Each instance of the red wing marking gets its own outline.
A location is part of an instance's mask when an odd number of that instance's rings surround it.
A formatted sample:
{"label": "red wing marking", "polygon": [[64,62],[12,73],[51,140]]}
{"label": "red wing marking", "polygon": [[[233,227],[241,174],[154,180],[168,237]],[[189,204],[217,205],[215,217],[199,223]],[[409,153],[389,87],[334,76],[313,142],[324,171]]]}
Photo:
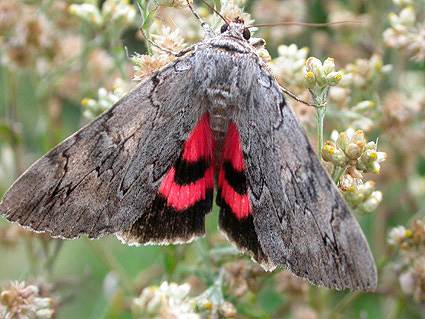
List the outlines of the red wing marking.
{"label": "red wing marking", "polygon": [[162,196],[167,199],[167,205],[173,207],[175,210],[180,211],[187,209],[197,203],[197,202],[206,198],[207,190],[212,190],[214,186],[213,167],[211,166],[205,171],[205,177],[187,185],[180,185],[175,182],[175,170],[173,166],[161,184],[159,191]]}
{"label": "red wing marking", "polygon": [[215,139],[210,127],[209,116],[207,112],[199,122],[184,145],[182,159],[190,163],[195,162],[203,158],[207,161],[213,161],[213,154],[215,146]]}
{"label": "red wing marking", "polygon": [[212,192],[214,185],[214,156],[215,140],[209,124],[209,116],[207,112],[199,122],[184,145],[182,154],[167,174],[160,186],[159,191],[160,195],[166,200],[168,206],[179,212],[186,210],[201,201],[207,199],[207,195]]}

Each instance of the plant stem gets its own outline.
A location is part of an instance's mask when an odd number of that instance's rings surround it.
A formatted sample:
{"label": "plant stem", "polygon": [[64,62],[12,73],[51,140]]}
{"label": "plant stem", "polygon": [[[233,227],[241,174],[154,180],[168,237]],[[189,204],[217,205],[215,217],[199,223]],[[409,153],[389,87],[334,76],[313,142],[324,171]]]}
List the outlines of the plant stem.
{"label": "plant stem", "polygon": [[342,176],[345,172],[349,165],[347,165],[343,167],[336,167],[335,171],[334,169],[331,176],[336,185]]}
{"label": "plant stem", "polygon": [[48,256],[44,267],[47,274],[47,275],[51,275],[54,263],[57,259],[57,257],[63,245],[64,241],[62,240],[55,240],[54,243],[53,253],[52,251]]}
{"label": "plant stem", "polygon": [[[142,23],[143,23],[141,27],[145,33],[146,37],[150,38],[149,26],[148,28],[149,22],[149,20],[152,19],[152,15],[156,15],[155,14],[154,12],[150,12],[148,11],[149,3],[151,1],[147,1],[137,0],[138,6],[143,20]],[[152,52],[151,45],[147,39],[145,39],[145,42],[147,50],[148,55],[152,55]]]}
{"label": "plant stem", "polygon": [[[319,108],[316,109],[317,128],[318,140],[319,138],[318,145],[319,159],[323,158],[322,157],[323,139],[323,127],[324,119],[326,112],[326,106]],[[315,102],[318,103],[319,105],[319,102]]]}
{"label": "plant stem", "polygon": [[356,298],[360,296],[360,293],[357,291],[346,295],[329,313],[327,317],[327,318],[331,318],[333,316],[337,314],[341,314]]}
{"label": "plant stem", "polygon": [[113,255],[106,249],[105,249],[103,245],[96,241],[87,240],[88,246],[92,249],[95,254],[103,263],[109,271],[114,271],[119,276],[121,285],[126,292],[133,293],[133,283],[131,279],[127,275],[120,265],[118,263]]}
{"label": "plant stem", "polygon": [[[327,105],[316,108],[317,129],[318,139],[319,139],[318,146],[318,151],[319,161],[322,157],[323,139],[323,130],[324,118],[326,114],[327,109]],[[329,87],[326,86],[322,88],[317,87],[309,90],[311,94],[313,102],[318,105],[324,104],[327,102],[327,98],[329,90]]]}

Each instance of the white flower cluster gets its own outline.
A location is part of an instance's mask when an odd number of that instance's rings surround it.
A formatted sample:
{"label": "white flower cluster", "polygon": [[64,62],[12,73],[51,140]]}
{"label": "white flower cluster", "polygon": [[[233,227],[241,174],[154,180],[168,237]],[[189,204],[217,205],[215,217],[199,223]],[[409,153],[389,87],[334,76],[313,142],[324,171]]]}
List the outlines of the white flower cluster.
{"label": "white flower cluster", "polygon": [[425,300],[425,222],[419,219],[414,219],[411,224],[410,229],[400,225],[394,228],[389,232],[388,239],[389,244],[399,249],[402,258],[399,258],[395,267],[400,274],[399,277],[399,281],[401,289],[405,294],[412,296],[414,301],[422,304]]}
{"label": "white flower cluster", "polygon": [[335,70],[334,59],[328,57],[323,63],[318,59],[314,57],[309,57],[306,62],[305,77],[305,87],[309,89],[313,89],[317,85],[320,87],[329,86],[333,86],[337,85],[340,81],[342,77],[342,73]]}
{"label": "white flower cluster", "polygon": [[398,14],[391,12],[388,17],[391,27],[385,30],[383,34],[384,41],[388,47],[398,49],[408,54],[417,62],[425,61],[425,23],[421,23],[417,21],[416,13],[413,5],[415,1],[406,1],[394,0],[393,2],[398,5],[403,7]]}
{"label": "white flower cluster", "polygon": [[173,283],[163,282],[159,287],[155,286],[151,286],[144,289],[138,298],[133,299],[131,309],[134,317],[142,319],[161,319],[165,318],[182,319],[200,319],[200,315],[194,312],[195,306],[194,300],[188,296],[191,288],[189,284],[184,284],[180,285]]}
{"label": "white flower cluster", "polygon": [[69,6],[69,12],[82,20],[97,27],[102,27],[113,24],[116,28],[122,28],[133,23],[136,17],[136,10],[129,0],[106,0],[102,5],[101,10],[97,6],[91,3],[73,4]]}
{"label": "white flower cluster", "polygon": [[102,88],[98,89],[98,100],[93,99],[85,98],[81,101],[82,106],[87,109],[83,112],[83,116],[88,119],[91,120],[98,116],[103,112],[107,110],[111,107],[117,102],[125,95],[126,91],[124,87],[124,84],[122,80],[117,79],[114,84],[114,88],[112,92],[108,92],[107,88]]}
{"label": "white flower cluster", "polygon": [[350,128],[343,132],[339,133],[335,131],[332,133],[333,141],[328,141],[322,150],[322,157],[324,161],[329,162],[333,165],[331,174],[343,193],[344,197],[351,208],[363,214],[369,214],[376,210],[383,198],[382,192],[375,190],[375,183],[372,181],[363,182],[363,177],[362,173],[373,173],[378,174],[380,170],[380,163],[386,160],[387,156],[386,152],[378,152],[376,143],[372,141],[367,143],[363,131]]}
{"label": "white flower cluster", "polygon": [[281,84],[285,84],[285,86],[293,86],[304,87],[305,66],[308,50],[306,47],[299,49],[296,44],[292,44],[288,46],[284,45],[280,45],[278,48],[278,57],[272,60],[270,65],[274,75],[275,75]]}

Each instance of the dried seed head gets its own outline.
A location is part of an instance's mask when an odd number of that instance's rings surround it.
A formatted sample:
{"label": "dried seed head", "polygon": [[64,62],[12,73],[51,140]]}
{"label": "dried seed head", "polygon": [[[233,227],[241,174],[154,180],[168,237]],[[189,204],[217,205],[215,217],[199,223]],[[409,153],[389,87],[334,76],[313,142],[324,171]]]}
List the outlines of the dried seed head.
{"label": "dried seed head", "polygon": [[349,190],[353,187],[354,183],[354,178],[349,174],[344,174],[340,179],[338,185],[340,189],[344,192],[348,191]]}
{"label": "dried seed head", "polygon": [[227,301],[225,301],[220,305],[219,309],[219,313],[225,318],[233,318],[236,316],[237,312],[235,306],[231,303]]}
{"label": "dried seed head", "polygon": [[0,318],[42,318],[48,319],[53,318],[55,310],[50,309],[53,303],[52,299],[48,298],[44,298],[40,296],[38,287],[34,285],[28,285],[24,282],[10,282],[8,287],[1,292],[0,297]]}

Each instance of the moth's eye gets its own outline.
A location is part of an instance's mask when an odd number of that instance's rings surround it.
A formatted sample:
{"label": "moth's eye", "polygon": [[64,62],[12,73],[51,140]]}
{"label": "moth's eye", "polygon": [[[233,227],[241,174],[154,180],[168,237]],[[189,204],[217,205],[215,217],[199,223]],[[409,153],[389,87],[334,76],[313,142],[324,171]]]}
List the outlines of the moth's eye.
{"label": "moth's eye", "polygon": [[251,35],[249,30],[248,29],[244,29],[243,31],[243,35],[244,39],[249,40]]}
{"label": "moth's eye", "polygon": [[227,24],[223,24],[221,27],[221,31],[220,29],[221,33],[224,33],[226,30],[227,32],[228,26]]}

